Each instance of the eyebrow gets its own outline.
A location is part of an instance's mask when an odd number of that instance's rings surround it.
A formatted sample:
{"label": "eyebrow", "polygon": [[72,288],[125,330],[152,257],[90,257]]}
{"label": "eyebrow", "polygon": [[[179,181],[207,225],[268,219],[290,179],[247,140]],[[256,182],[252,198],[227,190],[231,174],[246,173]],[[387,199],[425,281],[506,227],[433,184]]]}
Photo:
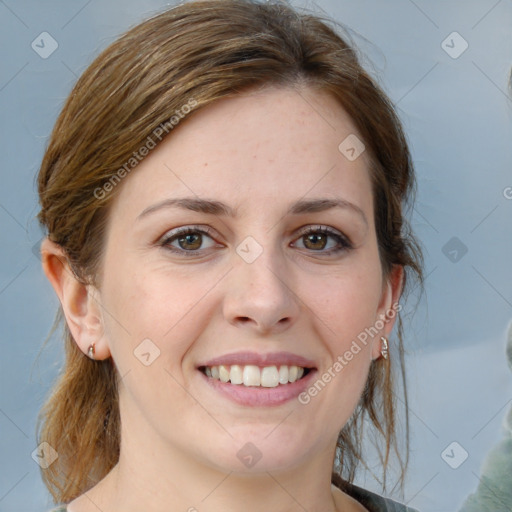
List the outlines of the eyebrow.
{"label": "eyebrow", "polygon": [[[137,218],[138,220],[150,214],[163,209],[174,208],[179,208],[212,215],[235,217],[237,216],[238,208],[234,209],[223,202],[193,197],[183,197],[164,200],[146,208]],[[302,199],[292,204],[286,214],[298,215],[308,213],[315,213],[329,210],[335,208],[349,209],[358,214],[368,227],[368,222],[365,214],[360,207],[346,200],[339,198],[320,198],[316,199]]]}

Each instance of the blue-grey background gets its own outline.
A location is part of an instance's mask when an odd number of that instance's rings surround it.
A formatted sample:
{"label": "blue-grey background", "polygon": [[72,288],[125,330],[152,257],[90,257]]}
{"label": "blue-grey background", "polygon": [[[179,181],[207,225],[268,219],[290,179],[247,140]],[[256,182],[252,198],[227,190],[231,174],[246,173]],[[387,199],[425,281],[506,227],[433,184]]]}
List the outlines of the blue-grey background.
{"label": "blue-grey background", "polygon": [[[368,65],[395,103],[408,133],[418,175],[418,197],[411,221],[424,246],[426,258],[426,293],[408,330],[408,366],[412,436],[411,465],[403,500],[424,512],[454,512],[478,484],[484,455],[502,437],[502,421],[512,402],[512,376],[505,359],[506,330],[512,316],[512,106],[507,88],[512,61],[512,0],[431,0],[319,0],[307,3],[295,1],[291,4],[325,13],[350,28],[355,42],[366,56]],[[0,105],[1,111],[0,164],[0,230],[2,246],[0,260],[0,387],[0,512],[37,512],[47,510],[52,504],[40,478],[40,469],[31,456],[35,445],[35,418],[63,361],[62,343],[56,336],[39,355],[58,303],[32,249],[42,236],[34,217],[38,211],[35,178],[53,123],[76,78],[100,51],[125,30],[168,4],[157,0],[20,0],[0,0]],[[378,489],[370,476],[361,475],[360,484]],[[456,466],[464,457],[464,449],[469,457],[455,470],[445,460]]]}

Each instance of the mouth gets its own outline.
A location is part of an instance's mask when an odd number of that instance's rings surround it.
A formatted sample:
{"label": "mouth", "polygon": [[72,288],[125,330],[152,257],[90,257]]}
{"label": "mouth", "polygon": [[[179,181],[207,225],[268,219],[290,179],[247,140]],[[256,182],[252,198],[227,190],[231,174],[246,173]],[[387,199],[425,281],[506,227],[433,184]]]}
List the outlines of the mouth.
{"label": "mouth", "polygon": [[229,365],[200,366],[199,370],[208,378],[222,382],[240,386],[251,387],[273,388],[285,386],[298,381],[306,377],[313,369],[306,367],[294,365],[273,365],[260,367],[256,365],[242,365],[235,364]]}
{"label": "mouth", "polygon": [[196,368],[202,380],[209,390],[239,405],[250,407],[268,407],[281,405],[296,399],[298,395],[306,389],[316,377],[318,370],[314,361],[290,352],[259,353],[250,351],[226,354],[203,362]]}

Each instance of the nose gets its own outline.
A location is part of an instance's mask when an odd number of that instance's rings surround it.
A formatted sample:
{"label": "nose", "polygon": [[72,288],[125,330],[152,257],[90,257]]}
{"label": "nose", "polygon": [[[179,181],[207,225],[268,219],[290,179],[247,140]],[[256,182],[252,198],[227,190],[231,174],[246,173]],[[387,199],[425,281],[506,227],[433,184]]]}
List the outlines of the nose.
{"label": "nose", "polygon": [[268,335],[277,334],[289,328],[298,318],[300,301],[294,292],[290,269],[280,252],[265,249],[259,257],[250,263],[235,254],[233,256],[235,260],[233,270],[229,273],[226,288],[223,305],[223,313],[226,320],[235,327],[251,330],[260,335]]}

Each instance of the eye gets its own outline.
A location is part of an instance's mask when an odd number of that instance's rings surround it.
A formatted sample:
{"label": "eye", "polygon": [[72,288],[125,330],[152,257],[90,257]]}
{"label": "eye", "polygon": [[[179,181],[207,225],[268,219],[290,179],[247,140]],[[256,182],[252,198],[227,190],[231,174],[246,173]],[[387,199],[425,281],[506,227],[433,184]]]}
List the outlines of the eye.
{"label": "eye", "polygon": [[301,232],[301,236],[298,240],[302,242],[302,248],[308,249],[315,252],[319,252],[325,254],[331,254],[352,249],[353,247],[349,239],[340,233],[330,228],[323,226],[310,226]]}
{"label": "eye", "polygon": [[[212,237],[212,232],[209,227],[184,226],[170,231],[160,240],[159,245],[174,253],[187,256],[195,256],[208,249],[219,246]],[[303,230],[298,240],[293,246],[326,255],[334,254],[342,251],[346,251],[353,248],[352,244],[347,237],[331,228],[324,226],[309,226]]]}
{"label": "eye", "polygon": [[[200,228],[192,226],[187,226],[178,228],[167,233],[159,243],[163,247],[175,253],[190,255],[196,255],[198,251],[211,248],[217,245],[210,235],[211,231],[208,227]],[[210,243],[205,247],[204,245],[205,239],[209,239]]]}

